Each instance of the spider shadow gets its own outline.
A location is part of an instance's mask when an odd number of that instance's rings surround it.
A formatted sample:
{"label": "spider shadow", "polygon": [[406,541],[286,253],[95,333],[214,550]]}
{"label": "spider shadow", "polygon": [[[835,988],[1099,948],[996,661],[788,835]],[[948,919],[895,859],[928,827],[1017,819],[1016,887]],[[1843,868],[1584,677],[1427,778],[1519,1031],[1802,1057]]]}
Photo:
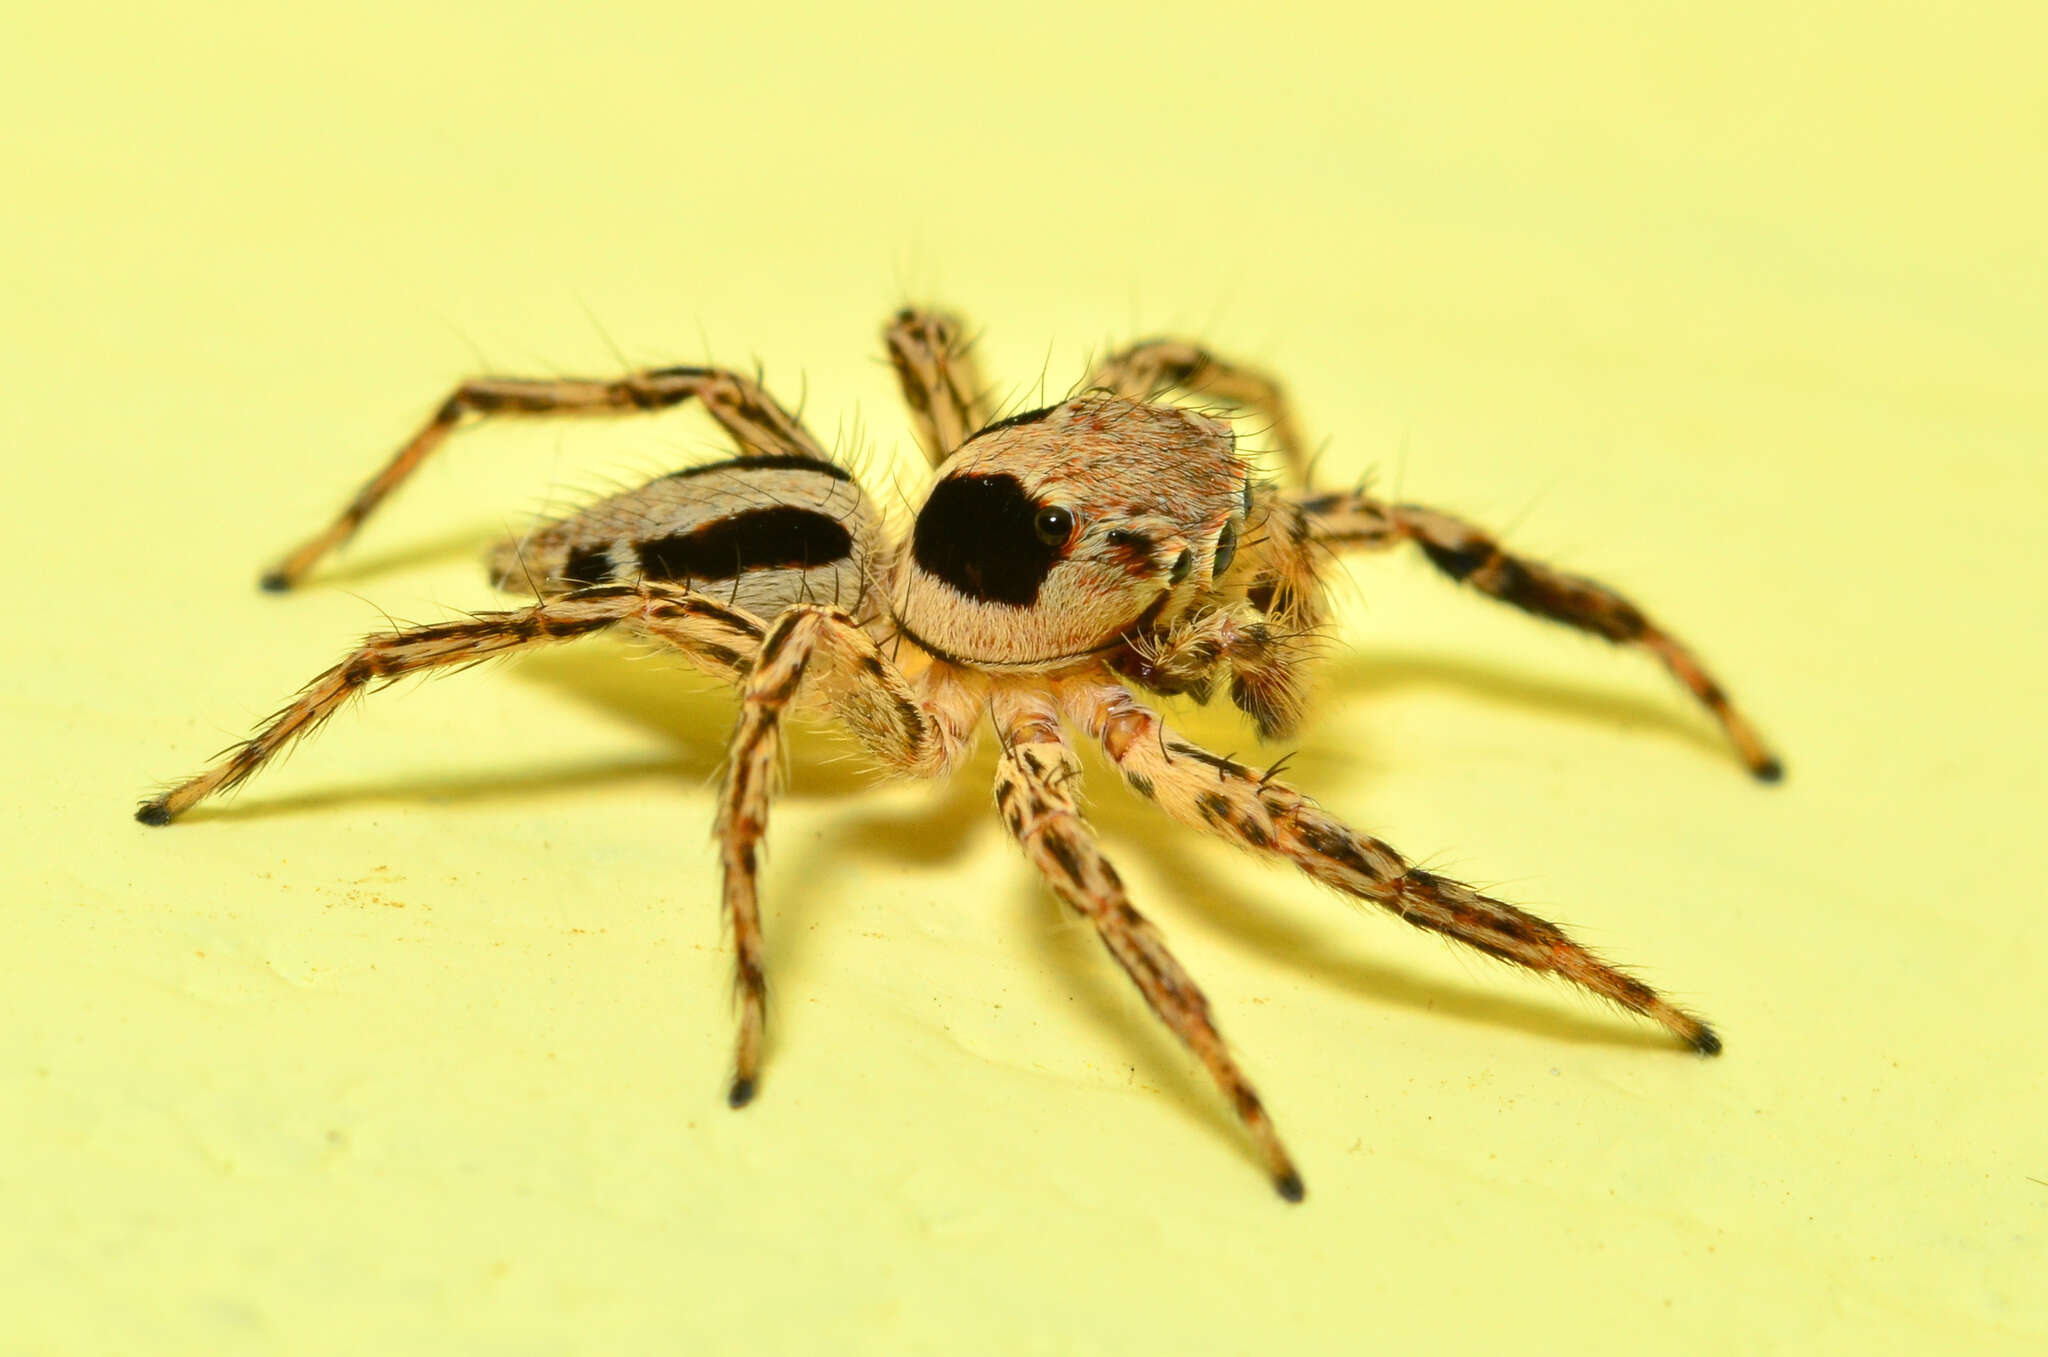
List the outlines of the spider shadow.
{"label": "spider shadow", "polygon": [[[814,913],[829,910],[846,862],[855,857],[882,867],[907,864],[941,865],[965,854],[973,833],[992,817],[982,812],[992,776],[991,756],[985,749],[942,785],[925,785],[910,808],[855,816],[808,840],[770,830],[766,844],[778,968],[800,968]],[[699,786],[714,788],[723,768],[739,702],[733,689],[663,652],[630,640],[620,645],[542,651],[520,673],[648,732],[676,751],[659,769]],[[859,806],[879,789],[899,785],[878,772],[846,735],[815,712],[793,721],[781,745],[784,777],[774,799],[779,804],[822,802],[838,807]],[[613,772],[635,777],[649,770],[643,765],[622,765]]]}
{"label": "spider shadow", "polygon": [[466,556],[476,562],[481,575],[486,552],[510,535],[504,525],[478,522],[465,527],[452,529],[435,536],[370,553],[349,552],[338,560],[324,562],[319,570],[298,587],[305,589],[332,587],[351,589],[403,570],[440,565]]}
{"label": "spider shadow", "polygon": [[1330,699],[1381,698],[1413,689],[1456,690],[1470,694],[1491,705],[1565,718],[1610,729],[1621,727],[1683,742],[1724,762],[1731,757],[1723,734],[1682,702],[1562,680],[1467,655],[1428,651],[1374,648],[1347,650],[1327,661],[1322,669]]}
{"label": "spider shadow", "polygon": [[[1225,852],[1221,844],[1186,852],[1190,832],[1125,792],[1120,778],[1091,757],[1088,785],[1112,789],[1088,806],[1112,856],[1133,852],[1144,859],[1175,900],[1197,911],[1207,925],[1247,950],[1351,994],[1473,1024],[1510,1028],[1569,1044],[1675,1052],[1671,1038],[1619,1016],[1577,1012],[1553,1000],[1474,985],[1458,985],[1359,955],[1331,952],[1329,929],[1303,925],[1263,908],[1257,899],[1219,883],[1204,865],[1204,854]],[[1145,1082],[1247,1157],[1242,1130],[1206,1076],[1157,1018],[1131,997],[1126,976],[1103,960],[1093,928],[1063,907],[1020,858],[1013,912],[1044,965],[1095,1026],[1109,1034]],[[990,782],[991,753],[985,749],[956,774],[934,804],[906,812],[876,811],[843,819],[819,852],[828,862],[857,845],[888,857],[937,865],[965,855],[972,836],[995,820],[981,792]],[[1177,713],[1176,727],[1206,743],[1217,743],[1242,725],[1213,711]],[[1295,890],[1313,884],[1283,869],[1279,881]]]}
{"label": "spider shadow", "polygon": [[[1235,1151],[1253,1157],[1240,1128],[1204,1072],[1136,995],[1123,971],[1104,956],[1092,925],[1067,909],[1021,855],[1014,854],[1014,873],[1002,900],[1039,960],[1049,988],[1078,1004],[1088,1024],[1107,1035],[1108,1063],[1131,1069],[1134,1081],[1165,1096]],[[985,747],[953,776],[931,806],[907,813],[873,812],[846,819],[819,852],[829,862],[855,845],[882,850],[890,858],[940,865],[965,855],[974,839],[1000,825],[992,803],[994,753]]]}

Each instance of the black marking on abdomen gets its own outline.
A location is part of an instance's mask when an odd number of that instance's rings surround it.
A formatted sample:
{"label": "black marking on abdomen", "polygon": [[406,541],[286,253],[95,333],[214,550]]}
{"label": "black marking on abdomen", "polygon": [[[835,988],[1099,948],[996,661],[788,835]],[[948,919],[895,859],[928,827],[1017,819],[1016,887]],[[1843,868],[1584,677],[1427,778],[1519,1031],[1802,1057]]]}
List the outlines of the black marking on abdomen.
{"label": "black marking on abdomen", "polygon": [[837,464],[796,454],[774,454],[736,457],[728,460],[690,467],[669,474],[665,479],[688,479],[722,471],[769,470],[795,470],[816,472],[840,481],[852,481],[851,473]]}
{"label": "black marking on abdomen", "polygon": [[569,551],[560,576],[565,582],[578,586],[590,586],[608,583],[613,579],[613,569],[608,546],[575,547]]}
{"label": "black marking on abdomen", "polygon": [[730,579],[750,571],[781,568],[805,569],[829,565],[849,557],[853,540],[843,523],[828,514],[789,505],[749,510],[719,518],[694,530],[640,543],[636,549],[643,574],[650,580],[716,581]]}

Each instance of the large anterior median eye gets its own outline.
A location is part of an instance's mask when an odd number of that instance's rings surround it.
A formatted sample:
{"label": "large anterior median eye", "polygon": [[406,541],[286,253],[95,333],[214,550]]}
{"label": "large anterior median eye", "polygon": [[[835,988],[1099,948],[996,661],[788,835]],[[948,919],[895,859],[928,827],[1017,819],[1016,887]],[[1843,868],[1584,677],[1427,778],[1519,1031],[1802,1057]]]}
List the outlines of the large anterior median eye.
{"label": "large anterior median eye", "polygon": [[1039,510],[1034,519],[1034,530],[1040,541],[1053,546],[1063,545],[1071,535],[1074,522],[1072,511],[1060,506],[1048,506]]}

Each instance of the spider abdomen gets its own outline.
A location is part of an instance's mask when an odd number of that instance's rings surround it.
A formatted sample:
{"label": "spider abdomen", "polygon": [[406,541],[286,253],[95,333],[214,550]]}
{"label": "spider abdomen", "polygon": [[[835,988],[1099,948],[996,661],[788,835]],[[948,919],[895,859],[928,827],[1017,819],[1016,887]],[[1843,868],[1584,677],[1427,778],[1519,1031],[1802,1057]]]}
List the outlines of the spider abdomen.
{"label": "spider abdomen", "polygon": [[799,457],[743,457],[679,471],[594,503],[566,518],[541,523],[524,537],[498,545],[488,559],[494,585],[507,591],[551,596],[585,587],[646,581],[687,586],[767,618],[796,603],[817,602],[860,611],[880,562],[880,521],[865,493],[841,466]]}

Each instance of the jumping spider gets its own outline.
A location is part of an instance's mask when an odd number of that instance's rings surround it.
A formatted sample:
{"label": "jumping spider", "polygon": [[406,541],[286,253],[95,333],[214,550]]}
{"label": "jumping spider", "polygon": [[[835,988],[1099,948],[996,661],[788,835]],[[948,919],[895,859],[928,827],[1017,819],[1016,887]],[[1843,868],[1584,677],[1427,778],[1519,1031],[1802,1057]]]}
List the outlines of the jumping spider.
{"label": "jumping spider", "polygon": [[[1352,492],[1310,493],[1302,444],[1276,382],[1183,342],[1144,342],[1107,358],[1073,399],[997,420],[958,322],[905,309],[884,330],[889,355],[935,477],[904,543],[895,542],[854,478],[758,382],[724,369],[668,366],[609,380],[466,380],[331,524],[263,577],[265,588],[289,589],[361,523],[457,427],[484,416],[652,412],[696,398],[739,447],[738,457],[665,475],[500,546],[489,559],[496,586],[537,595],[533,606],[375,634],[209,770],[143,803],[136,818],[157,826],[243,780],[373,682],[617,628],[668,647],[741,691],[715,826],[737,966],[739,1029],[730,1105],[744,1106],[756,1092],[766,1008],[756,853],[766,828],[784,715],[800,697],[837,717],[886,771],[935,778],[962,764],[987,718],[1001,745],[993,796],[1004,823],[1056,894],[1087,919],[1154,1011],[1197,1056],[1234,1108],[1280,1194],[1298,1202],[1304,1185],[1260,1100],[1221,1039],[1204,996],[1133,904],[1075,803],[1080,767],[1067,725],[1097,741],[1134,791],[1186,825],[1297,866],[1314,879],[1500,959],[1562,977],[1662,1025],[1702,1055],[1721,1050],[1712,1029],[1535,916],[1409,864],[1390,846],[1344,825],[1287,783],[1205,750],[1176,733],[1133,690],[1207,698],[1219,684],[1266,738],[1289,732],[1302,712],[1304,644],[1326,621],[1322,566],[1332,553],[1415,543],[1442,573],[1516,607],[1652,653],[1714,714],[1754,776],[1775,781],[1781,766],[1689,651],[1611,589],[1511,554],[1480,529],[1440,512]],[[1256,417],[1270,433],[1294,485],[1284,488],[1254,479],[1224,419],[1161,399],[1175,390]]]}

